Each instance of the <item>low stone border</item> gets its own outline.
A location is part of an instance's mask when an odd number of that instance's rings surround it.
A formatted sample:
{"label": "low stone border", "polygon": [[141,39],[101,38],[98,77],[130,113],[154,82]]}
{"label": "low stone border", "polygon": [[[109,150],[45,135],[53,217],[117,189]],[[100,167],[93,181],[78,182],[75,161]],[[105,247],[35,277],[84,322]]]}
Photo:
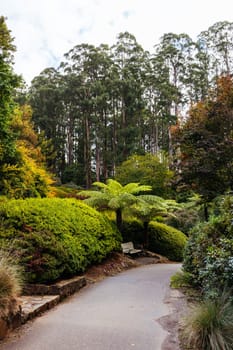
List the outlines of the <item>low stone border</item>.
{"label": "low stone border", "polygon": [[87,284],[85,277],[75,277],[68,280],[64,280],[52,285],[41,285],[43,284],[28,285],[24,288],[23,295],[18,298],[18,304],[10,314],[3,318],[0,318],[0,340],[6,337],[9,332],[22,325],[33,318],[50,309],[56,305],[62,300],[78,291]]}
{"label": "low stone border", "polygon": [[74,293],[86,285],[86,278],[84,277],[75,277],[68,280],[64,280],[51,285],[35,284],[29,284],[24,287],[23,294],[26,295],[59,295],[62,299]]}

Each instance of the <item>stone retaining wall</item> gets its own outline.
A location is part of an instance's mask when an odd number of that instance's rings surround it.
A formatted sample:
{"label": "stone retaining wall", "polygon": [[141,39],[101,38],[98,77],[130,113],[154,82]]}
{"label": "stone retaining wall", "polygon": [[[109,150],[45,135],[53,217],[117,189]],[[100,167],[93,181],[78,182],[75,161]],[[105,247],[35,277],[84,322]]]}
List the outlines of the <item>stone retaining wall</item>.
{"label": "stone retaining wall", "polygon": [[15,300],[12,301],[12,309],[7,316],[0,318],[0,340],[4,338],[10,331],[20,326],[29,320],[35,317],[45,311],[50,309],[56,305],[62,300],[78,291],[86,285],[86,277],[76,277],[71,279],[62,281],[52,285],[44,285],[40,284],[30,285],[24,287],[23,294],[17,301]]}

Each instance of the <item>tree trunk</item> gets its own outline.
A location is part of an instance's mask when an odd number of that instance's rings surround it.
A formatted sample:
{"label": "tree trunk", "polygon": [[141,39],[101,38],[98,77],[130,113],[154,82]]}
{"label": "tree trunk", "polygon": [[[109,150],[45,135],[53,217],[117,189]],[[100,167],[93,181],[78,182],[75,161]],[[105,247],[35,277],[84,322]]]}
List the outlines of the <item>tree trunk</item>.
{"label": "tree trunk", "polygon": [[117,227],[119,230],[120,231],[121,231],[122,225],[122,211],[120,208],[116,210],[116,221]]}
{"label": "tree trunk", "polygon": [[98,181],[99,183],[100,179],[100,154],[99,145],[97,141],[96,142],[96,181]]}
{"label": "tree trunk", "polygon": [[148,230],[149,222],[145,222],[143,223],[144,229],[144,247],[147,248],[149,247],[149,239]]}
{"label": "tree trunk", "polygon": [[91,168],[90,149],[90,128],[88,119],[87,115],[85,115],[84,124],[85,129],[84,148],[84,152],[85,168],[86,186],[88,188],[92,187],[91,186]]}
{"label": "tree trunk", "polygon": [[207,203],[204,203],[204,215],[205,221],[208,221],[209,218],[208,205]]}

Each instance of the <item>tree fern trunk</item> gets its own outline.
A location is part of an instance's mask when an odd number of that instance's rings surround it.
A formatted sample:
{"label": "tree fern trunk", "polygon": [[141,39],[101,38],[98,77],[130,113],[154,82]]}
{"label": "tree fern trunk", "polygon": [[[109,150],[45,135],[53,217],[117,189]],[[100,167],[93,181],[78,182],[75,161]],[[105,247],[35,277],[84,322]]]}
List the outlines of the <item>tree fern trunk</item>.
{"label": "tree fern trunk", "polygon": [[116,221],[117,227],[119,230],[120,231],[121,231],[122,225],[122,213],[121,209],[117,209],[116,214]]}

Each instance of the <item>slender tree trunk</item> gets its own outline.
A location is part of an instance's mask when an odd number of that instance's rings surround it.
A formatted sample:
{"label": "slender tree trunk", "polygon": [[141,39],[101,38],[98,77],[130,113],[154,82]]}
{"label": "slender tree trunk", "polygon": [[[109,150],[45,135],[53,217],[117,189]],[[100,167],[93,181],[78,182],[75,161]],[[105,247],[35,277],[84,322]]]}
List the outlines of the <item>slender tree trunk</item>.
{"label": "slender tree trunk", "polygon": [[204,215],[205,221],[208,221],[209,218],[208,205],[207,203],[204,203]]}
{"label": "slender tree trunk", "polygon": [[117,227],[119,230],[120,231],[121,231],[122,225],[122,211],[120,208],[116,210],[116,221]]}
{"label": "slender tree trunk", "polygon": [[85,115],[84,120],[85,133],[84,144],[84,150],[85,168],[86,186],[88,188],[92,187],[91,186],[91,168],[90,149],[90,130],[89,123],[87,115]]}
{"label": "slender tree trunk", "polygon": [[68,152],[68,164],[71,165],[73,164],[74,160],[74,144],[73,140],[74,134],[74,124],[71,116],[69,116],[68,119],[68,125],[67,136],[68,148],[67,146]]}
{"label": "slender tree trunk", "polygon": [[149,222],[145,222],[143,223],[144,229],[144,247],[147,248],[149,247],[149,239],[148,230]]}
{"label": "slender tree trunk", "polygon": [[100,179],[100,153],[98,141],[96,141],[96,181],[98,181],[99,183]]}

